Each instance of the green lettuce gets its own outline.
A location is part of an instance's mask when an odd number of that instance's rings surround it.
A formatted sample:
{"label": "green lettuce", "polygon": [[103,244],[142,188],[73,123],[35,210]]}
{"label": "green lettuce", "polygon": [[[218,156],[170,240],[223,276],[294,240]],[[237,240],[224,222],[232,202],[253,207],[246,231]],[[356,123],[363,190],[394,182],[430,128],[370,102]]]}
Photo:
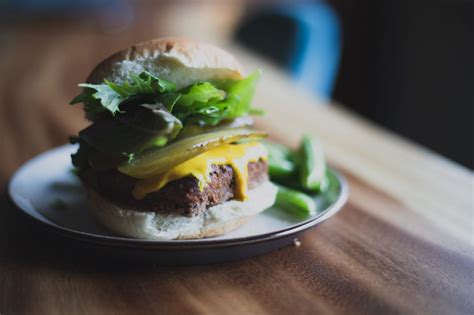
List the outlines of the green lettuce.
{"label": "green lettuce", "polygon": [[[107,111],[114,115],[120,111],[119,106],[130,97],[137,95],[145,94],[152,95],[175,91],[176,87],[174,83],[160,79],[147,72],[143,72],[138,75],[130,75],[130,82],[125,82],[121,84],[117,84],[107,80],[102,84],[93,84],[83,83],[78,85],[84,88],[84,91],[70,102],[71,106],[78,103],[84,103],[86,112],[93,114]],[[97,117],[92,116],[92,120]]]}
{"label": "green lettuce", "polygon": [[130,75],[130,80],[119,84],[106,80],[101,84],[91,84],[85,83],[78,85],[84,88],[83,92],[72,100],[70,104],[84,103],[86,112],[91,120],[95,120],[104,116],[104,113],[114,116],[119,112],[123,111],[122,105],[134,96],[141,95],[153,96],[155,101],[163,105],[167,110],[185,123],[189,121],[203,125],[215,125],[226,119],[232,119],[256,111],[250,108],[250,103],[254,93],[257,80],[260,76],[260,71],[256,71],[246,78],[239,80],[224,80],[209,82],[199,82],[178,91],[174,83],[159,78],[145,71],[138,75]]}
{"label": "green lettuce", "polygon": [[254,93],[256,83],[260,75],[260,71],[256,71],[242,80],[219,80],[207,82],[198,82],[179,90],[174,83],[157,77],[148,72],[144,71],[139,74],[129,74],[129,80],[121,83],[105,80],[100,84],[93,84],[85,83],[78,85],[84,88],[82,93],[72,100],[70,104],[84,103],[86,114],[93,124],[80,132],[78,141],[81,148],[73,158],[73,162],[78,168],[85,165],[84,156],[88,154],[82,147],[88,147],[108,155],[130,158],[151,147],[162,147],[174,139],[185,125],[214,126],[244,115],[253,114],[257,111],[249,106]]}
{"label": "green lettuce", "polygon": [[116,84],[108,80],[103,81],[112,89],[123,97],[125,98],[137,94],[157,94],[167,92],[172,92],[176,90],[176,85],[172,82],[161,79],[155,76],[148,72],[143,72],[139,75],[130,75],[131,82],[125,82],[121,84]]}
{"label": "green lettuce", "polygon": [[234,80],[216,81],[215,86],[227,92],[227,96],[221,103],[228,108],[228,112],[225,118],[230,119],[238,117],[248,113],[251,109],[250,105],[256,88],[256,84],[260,77],[261,73],[259,70],[255,71],[247,77],[241,80]]}
{"label": "green lettuce", "polygon": [[180,92],[181,96],[177,102],[178,106],[189,107],[193,106],[198,107],[206,106],[207,103],[211,102],[215,102],[224,100],[226,96],[226,92],[222,90],[216,88],[212,83],[208,82],[201,82],[192,85],[188,88]]}
{"label": "green lettuce", "polygon": [[203,125],[215,126],[222,121],[236,118],[250,113],[254,114],[254,109],[250,107],[251,100],[254,94],[256,84],[260,76],[260,71],[256,71],[243,80],[227,80],[199,83],[192,85],[190,88],[180,91],[181,95],[174,108],[173,112],[177,117],[186,122],[191,122]]}

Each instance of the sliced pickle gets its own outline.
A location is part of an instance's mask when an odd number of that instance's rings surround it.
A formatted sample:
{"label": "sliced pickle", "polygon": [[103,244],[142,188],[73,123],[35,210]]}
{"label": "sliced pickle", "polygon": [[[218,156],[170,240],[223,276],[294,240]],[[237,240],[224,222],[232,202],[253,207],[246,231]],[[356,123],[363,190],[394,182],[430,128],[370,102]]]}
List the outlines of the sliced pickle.
{"label": "sliced pickle", "polygon": [[142,179],[157,175],[200,154],[226,143],[232,143],[244,139],[256,139],[265,137],[265,133],[260,132],[245,128],[233,128],[215,132],[205,133],[193,136],[180,140],[176,140],[163,148],[146,151],[136,157],[130,162],[119,165],[118,170],[123,173],[129,176]]}

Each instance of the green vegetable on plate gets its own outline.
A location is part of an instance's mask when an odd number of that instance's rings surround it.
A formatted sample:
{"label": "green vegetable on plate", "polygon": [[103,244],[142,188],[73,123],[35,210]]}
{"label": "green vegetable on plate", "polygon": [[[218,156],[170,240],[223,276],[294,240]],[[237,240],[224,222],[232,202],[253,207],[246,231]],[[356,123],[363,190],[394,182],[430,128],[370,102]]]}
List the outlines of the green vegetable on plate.
{"label": "green vegetable on plate", "polygon": [[310,136],[304,135],[297,151],[293,151],[283,145],[268,141],[264,142],[269,155],[268,162],[270,179],[274,182],[278,184],[279,190],[275,206],[284,210],[299,218],[304,218],[315,214],[316,210],[316,205],[315,198],[316,194],[324,192],[328,189],[330,182],[327,172],[325,159],[323,151],[318,141]]}
{"label": "green vegetable on plate", "polygon": [[300,183],[303,189],[311,191],[319,191],[325,178],[326,166],[324,154],[320,143],[315,139],[305,135],[302,139],[298,152],[299,175]]}
{"label": "green vegetable on plate", "polygon": [[265,141],[264,144],[267,149],[268,153],[268,160],[269,174],[271,178],[284,178],[290,176],[294,173],[296,169],[296,165],[294,161],[294,155],[292,151],[286,147],[280,144],[275,143],[270,141]]}
{"label": "green vegetable on plate", "polygon": [[306,218],[316,213],[316,202],[313,198],[302,192],[279,185],[276,199],[275,206],[286,211],[294,216],[298,218]]}

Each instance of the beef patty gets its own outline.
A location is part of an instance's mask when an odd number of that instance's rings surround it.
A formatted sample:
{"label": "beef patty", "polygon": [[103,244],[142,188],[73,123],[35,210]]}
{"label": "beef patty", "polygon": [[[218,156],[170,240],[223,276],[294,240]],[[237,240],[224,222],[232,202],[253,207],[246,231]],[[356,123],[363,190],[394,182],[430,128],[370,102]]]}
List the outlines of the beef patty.
{"label": "beef patty", "polygon": [[[186,177],[170,182],[157,192],[150,193],[143,200],[135,200],[132,194],[136,179],[123,174],[116,170],[102,171],[95,171],[92,169],[88,169],[81,174],[81,178],[89,185],[113,202],[129,206],[139,211],[171,212],[187,216],[194,216],[204,212],[207,208],[224,202],[233,198],[235,185],[234,174],[232,167],[225,165],[220,166],[216,165],[212,165],[211,179],[207,186],[201,191],[197,179],[193,177]],[[260,160],[257,162],[252,162],[248,164],[248,189],[252,189],[268,179],[267,162]]]}

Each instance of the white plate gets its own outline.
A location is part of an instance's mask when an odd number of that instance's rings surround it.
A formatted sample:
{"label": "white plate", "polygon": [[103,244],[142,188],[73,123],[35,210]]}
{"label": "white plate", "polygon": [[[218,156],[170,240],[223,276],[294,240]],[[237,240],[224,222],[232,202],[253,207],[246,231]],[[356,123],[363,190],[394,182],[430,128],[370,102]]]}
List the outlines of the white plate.
{"label": "white plate", "polygon": [[229,233],[221,236],[199,240],[173,241],[139,240],[119,237],[97,225],[89,213],[84,191],[79,180],[72,171],[70,156],[76,150],[76,146],[66,145],[46,152],[25,163],[15,174],[10,182],[9,193],[12,200],[22,211],[35,220],[42,223],[64,235],[89,241],[102,241],[101,244],[113,245],[128,244],[151,244],[160,245],[185,244],[190,245],[221,244],[254,240],[261,241],[266,239],[284,237],[301,231],[323,221],[338,211],[347,200],[347,187],[342,176],[333,171],[334,177],[339,182],[330,195],[324,195],[318,198],[319,211],[314,217],[304,220],[295,219],[280,209],[272,208],[261,213],[248,223]]}

